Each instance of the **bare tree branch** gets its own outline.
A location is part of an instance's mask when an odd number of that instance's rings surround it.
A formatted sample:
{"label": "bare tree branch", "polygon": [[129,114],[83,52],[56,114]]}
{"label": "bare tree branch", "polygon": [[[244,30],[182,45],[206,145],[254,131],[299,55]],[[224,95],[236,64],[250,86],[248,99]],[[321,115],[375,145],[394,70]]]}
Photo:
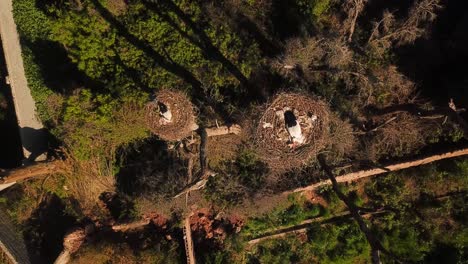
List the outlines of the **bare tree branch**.
{"label": "bare tree branch", "polygon": [[361,11],[363,10],[367,0],[348,0],[345,5],[345,8],[349,8],[348,14],[352,13],[352,17],[348,20],[350,20],[350,26],[348,38],[348,42],[351,42],[355,29],[357,19]]}

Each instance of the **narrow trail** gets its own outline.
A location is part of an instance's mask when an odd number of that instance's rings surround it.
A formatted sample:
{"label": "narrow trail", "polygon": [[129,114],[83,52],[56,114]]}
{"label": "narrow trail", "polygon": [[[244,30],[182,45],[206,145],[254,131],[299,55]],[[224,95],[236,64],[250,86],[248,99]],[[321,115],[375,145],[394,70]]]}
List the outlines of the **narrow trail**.
{"label": "narrow trail", "polygon": [[36,113],[35,101],[32,97],[31,92],[28,86],[23,63],[21,47],[17,30],[13,17],[13,13],[12,0],[0,0],[0,37],[3,47],[8,74],[8,79],[12,90],[12,94],[22,142],[24,157],[31,161],[41,161],[46,159],[45,151],[47,146],[44,128]]}
{"label": "narrow trail", "polygon": [[[338,183],[349,182],[355,181],[364,178],[378,175],[389,172],[396,171],[431,163],[436,161],[468,155],[468,148],[464,148],[459,150],[437,154],[414,160],[406,162],[397,163],[388,165],[382,168],[378,168],[367,170],[363,170],[335,177]],[[309,191],[314,190],[321,186],[331,184],[331,180],[325,180],[314,184],[304,187],[284,192],[283,194],[289,194],[293,193]]]}

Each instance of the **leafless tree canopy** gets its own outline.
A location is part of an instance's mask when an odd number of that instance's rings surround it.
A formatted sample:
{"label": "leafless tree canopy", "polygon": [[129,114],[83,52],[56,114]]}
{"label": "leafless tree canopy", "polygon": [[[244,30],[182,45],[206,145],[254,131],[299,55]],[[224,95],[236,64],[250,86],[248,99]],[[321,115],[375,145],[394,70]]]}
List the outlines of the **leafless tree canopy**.
{"label": "leafless tree canopy", "polygon": [[377,54],[381,55],[394,44],[398,46],[413,43],[418,38],[422,36],[426,33],[426,26],[427,22],[432,22],[436,17],[436,11],[441,8],[440,0],[422,0],[416,2],[411,8],[406,19],[401,20],[397,20],[392,12],[388,11],[385,11],[381,20],[373,23],[373,30],[368,40],[369,47]]}

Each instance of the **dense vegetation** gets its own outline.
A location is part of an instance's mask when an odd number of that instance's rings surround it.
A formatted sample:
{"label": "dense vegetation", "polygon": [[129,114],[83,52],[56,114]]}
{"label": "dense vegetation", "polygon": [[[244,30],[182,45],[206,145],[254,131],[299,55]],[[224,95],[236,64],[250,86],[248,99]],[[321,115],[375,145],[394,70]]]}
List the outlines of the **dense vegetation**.
{"label": "dense vegetation", "polygon": [[[468,245],[466,239],[468,228],[466,224],[467,211],[464,205],[467,198],[468,179],[467,160],[461,159],[427,166],[398,173],[392,173],[367,182],[360,182],[344,187],[350,196],[359,197],[359,199],[354,199],[364,212],[383,212],[369,217],[367,222],[385,245],[399,260],[408,263],[439,263],[443,261],[450,263],[463,263],[468,253]],[[315,207],[301,208],[301,203],[296,202],[286,210],[279,208],[267,215],[250,219],[240,235],[243,240],[269,233],[265,227],[277,223],[276,227],[286,227],[298,224],[302,220],[317,217],[320,213],[323,217],[307,226],[307,233],[302,235],[291,234],[284,238],[263,241],[246,252],[235,251],[235,247],[227,246],[227,259],[234,261],[244,255],[250,263],[369,263],[370,248],[363,234],[355,223],[349,217],[337,218],[331,223],[326,219],[333,219],[333,215],[321,213]],[[337,201],[326,191],[321,194],[328,202],[326,208],[338,212],[343,210],[343,205],[336,205]],[[384,263],[394,263],[395,259],[385,256]],[[205,257],[216,259],[218,254],[214,253]],[[255,230],[262,230],[258,234]]]}
{"label": "dense vegetation", "polygon": [[[408,158],[464,142],[467,133],[447,105],[450,97],[432,89],[425,77],[415,76],[406,58],[424,43],[440,41],[430,38],[433,29],[440,27],[438,15],[444,12],[443,0],[417,0],[404,3],[358,0],[278,0],[224,0],[220,1],[186,0],[14,0],[14,15],[20,35],[27,78],[41,118],[57,142],[54,153],[64,170],[43,180],[28,182],[9,191],[0,201],[23,229],[32,250],[52,262],[62,248],[61,239],[69,228],[93,221],[107,225],[144,218],[155,212],[167,214],[173,220],[164,233],[156,223],[141,233],[103,235],[77,253],[75,260],[83,264],[93,260],[106,263],[115,255],[118,263],[178,263],[184,258],[179,220],[181,214],[193,208],[210,207],[220,213],[210,221],[226,234],[219,239],[202,228],[195,233],[198,260],[203,263],[367,263],[373,248],[359,226],[348,214],[348,209],[331,187],[323,187],[313,196],[280,196],[281,192],[320,181],[326,177],[315,157],[310,157],[305,167],[284,172],[272,169],[262,162],[252,142],[251,130],[267,102],[278,92],[289,91],[312,94],[331,107],[328,145],[322,153],[338,174],[379,165],[385,162]],[[390,253],[381,255],[384,262],[437,262],[442,259],[461,263],[467,256],[466,200],[468,164],[465,160],[457,160],[386,175],[367,182],[339,186],[355,207],[370,214],[365,220],[377,238]],[[200,134],[178,142],[165,142],[149,133],[145,120],[145,106],[159,90],[168,88],[184,91],[197,109],[197,124],[201,127]],[[308,221],[306,234],[267,241],[248,248],[245,241],[298,224]],[[239,122],[245,133],[222,140],[203,139],[203,128]],[[203,177],[207,180],[203,188],[185,200],[179,197],[194,181]],[[240,231],[230,226],[229,213],[239,214],[246,220]],[[63,219],[53,236],[50,218]],[[456,103],[463,102],[459,92],[450,92]],[[441,39],[457,36],[459,29],[453,29],[448,37],[434,34]],[[459,86],[464,80],[455,78],[453,82]],[[0,96],[0,120],[4,103]]]}

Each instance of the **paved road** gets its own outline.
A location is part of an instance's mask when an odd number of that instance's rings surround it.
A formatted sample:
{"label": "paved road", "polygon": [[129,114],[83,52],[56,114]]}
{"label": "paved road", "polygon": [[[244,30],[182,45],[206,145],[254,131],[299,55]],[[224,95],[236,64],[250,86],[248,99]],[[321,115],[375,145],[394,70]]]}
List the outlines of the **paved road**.
{"label": "paved road", "polygon": [[36,110],[35,103],[30,92],[25,75],[19,38],[13,18],[12,9],[12,0],[0,0],[0,31],[1,41],[3,45],[8,72],[15,108],[20,130],[20,135],[23,147],[24,156],[31,161],[40,161],[46,158],[44,152],[47,146],[45,134],[43,126],[36,114]]}

